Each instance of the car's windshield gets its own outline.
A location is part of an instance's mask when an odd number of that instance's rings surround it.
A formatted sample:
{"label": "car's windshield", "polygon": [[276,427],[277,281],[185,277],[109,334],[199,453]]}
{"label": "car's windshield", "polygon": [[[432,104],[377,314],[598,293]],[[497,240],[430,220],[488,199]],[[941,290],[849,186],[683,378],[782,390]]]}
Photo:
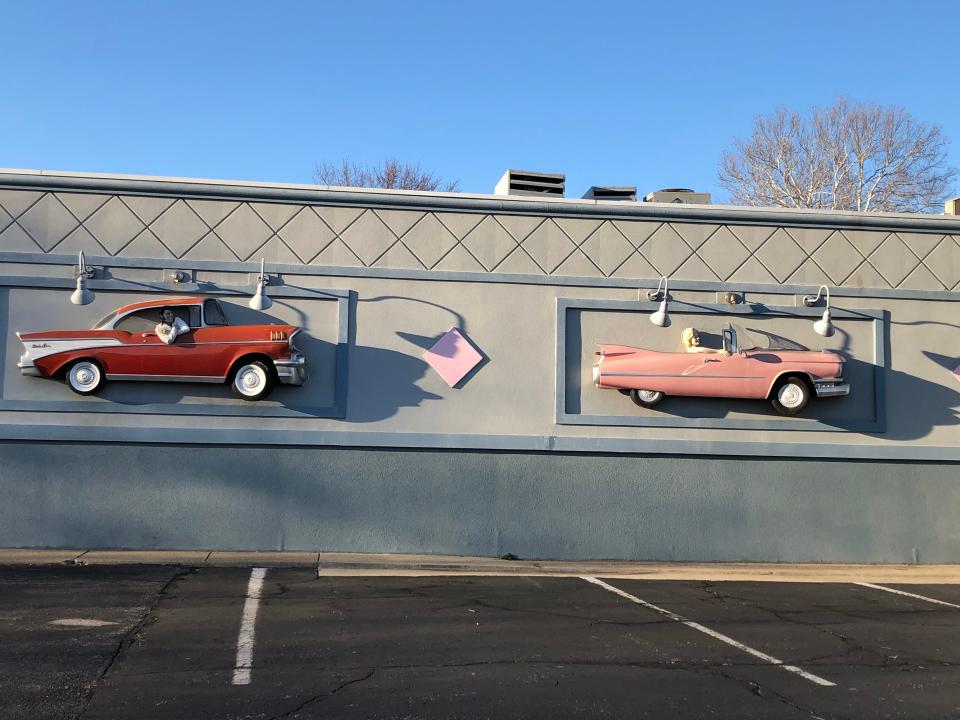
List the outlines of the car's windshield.
{"label": "car's windshield", "polygon": [[110,313],[104,317],[95,324],[92,329],[96,330],[99,329],[105,329],[107,325],[111,323],[115,319],[117,315],[116,311]]}
{"label": "car's windshield", "polygon": [[797,342],[769,331],[756,328],[745,328],[737,324],[730,323],[736,332],[739,350],[743,351],[756,350],[787,351],[799,351],[808,350],[808,348]]}

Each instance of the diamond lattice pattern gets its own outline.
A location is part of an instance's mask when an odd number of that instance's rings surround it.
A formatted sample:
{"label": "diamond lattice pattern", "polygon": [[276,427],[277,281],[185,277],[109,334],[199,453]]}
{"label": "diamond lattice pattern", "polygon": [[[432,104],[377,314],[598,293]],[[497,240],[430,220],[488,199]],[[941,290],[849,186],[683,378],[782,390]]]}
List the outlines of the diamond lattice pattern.
{"label": "diamond lattice pattern", "polygon": [[683,276],[694,269],[702,279],[743,283],[828,282],[835,286],[860,286],[928,290],[960,290],[960,234],[887,232],[864,229],[829,229],[621,220],[590,220],[516,215],[385,210],[287,204],[0,190],[0,252],[71,253],[81,249],[98,256],[257,260],[262,253],[312,265],[349,264],[354,266],[477,272],[519,272],[541,275],[580,275],[648,279],[655,274]]}

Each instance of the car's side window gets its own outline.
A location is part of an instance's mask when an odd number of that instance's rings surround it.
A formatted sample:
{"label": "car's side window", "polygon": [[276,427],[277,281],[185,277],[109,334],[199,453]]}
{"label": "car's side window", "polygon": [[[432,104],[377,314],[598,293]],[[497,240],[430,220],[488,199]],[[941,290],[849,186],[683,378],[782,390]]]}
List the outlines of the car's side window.
{"label": "car's side window", "polygon": [[[114,329],[134,333],[153,333],[161,320],[160,315],[162,308],[156,307],[140,310],[132,313],[117,322]],[[171,309],[175,316],[182,320],[192,328],[200,326],[199,310],[198,306],[172,306]]]}
{"label": "car's side window", "polygon": [[206,300],[204,303],[204,308],[205,324],[209,326],[223,326],[228,324],[220,306],[216,300]]}
{"label": "car's side window", "polygon": [[116,323],[114,329],[133,333],[154,332],[156,326],[160,321],[160,308],[150,308],[131,313]]}

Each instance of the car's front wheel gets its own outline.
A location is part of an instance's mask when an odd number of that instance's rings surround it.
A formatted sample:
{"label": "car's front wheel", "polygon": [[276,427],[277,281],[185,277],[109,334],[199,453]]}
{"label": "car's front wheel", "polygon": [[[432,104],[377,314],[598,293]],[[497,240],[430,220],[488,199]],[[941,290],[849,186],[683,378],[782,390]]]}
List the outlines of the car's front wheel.
{"label": "car's front wheel", "polygon": [[66,372],[66,381],[73,392],[82,395],[91,395],[100,391],[105,383],[105,376],[99,364],[92,360],[80,360],[73,363]]}
{"label": "car's front wheel", "polygon": [[640,389],[635,389],[630,391],[631,400],[638,406],[646,408],[651,408],[659,404],[664,399],[664,393],[660,391],[656,391]]}
{"label": "car's front wheel", "polygon": [[778,383],[772,395],[771,400],[773,407],[781,414],[791,416],[800,413],[807,405],[811,396],[811,389],[809,383],[801,377],[793,376],[785,378]]}
{"label": "car's front wheel", "polygon": [[264,362],[257,360],[241,363],[236,369],[231,380],[231,389],[236,396],[249,401],[256,401],[264,398],[273,390],[274,380],[272,371]]}

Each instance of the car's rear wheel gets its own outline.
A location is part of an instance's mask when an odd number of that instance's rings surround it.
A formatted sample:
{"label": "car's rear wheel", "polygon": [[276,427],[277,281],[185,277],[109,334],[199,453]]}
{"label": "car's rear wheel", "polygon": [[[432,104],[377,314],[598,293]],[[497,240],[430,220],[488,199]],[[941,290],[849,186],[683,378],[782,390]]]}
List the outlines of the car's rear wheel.
{"label": "car's rear wheel", "polygon": [[651,408],[659,404],[664,399],[664,393],[660,391],[655,391],[640,389],[635,389],[630,391],[631,400],[638,406],[646,408]]}
{"label": "car's rear wheel", "polygon": [[75,362],[67,369],[66,376],[67,383],[72,391],[81,395],[91,395],[100,391],[105,383],[105,376],[99,364],[92,360],[80,360]]}
{"label": "car's rear wheel", "polygon": [[811,397],[812,391],[810,385],[804,378],[797,376],[791,376],[781,380],[774,389],[771,399],[772,406],[780,413],[789,416],[799,414],[807,405]]}
{"label": "car's rear wheel", "polygon": [[249,401],[256,401],[264,398],[272,391],[274,384],[273,372],[264,362],[257,360],[240,363],[237,367],[231,379],[231,389],[236,396]]}

